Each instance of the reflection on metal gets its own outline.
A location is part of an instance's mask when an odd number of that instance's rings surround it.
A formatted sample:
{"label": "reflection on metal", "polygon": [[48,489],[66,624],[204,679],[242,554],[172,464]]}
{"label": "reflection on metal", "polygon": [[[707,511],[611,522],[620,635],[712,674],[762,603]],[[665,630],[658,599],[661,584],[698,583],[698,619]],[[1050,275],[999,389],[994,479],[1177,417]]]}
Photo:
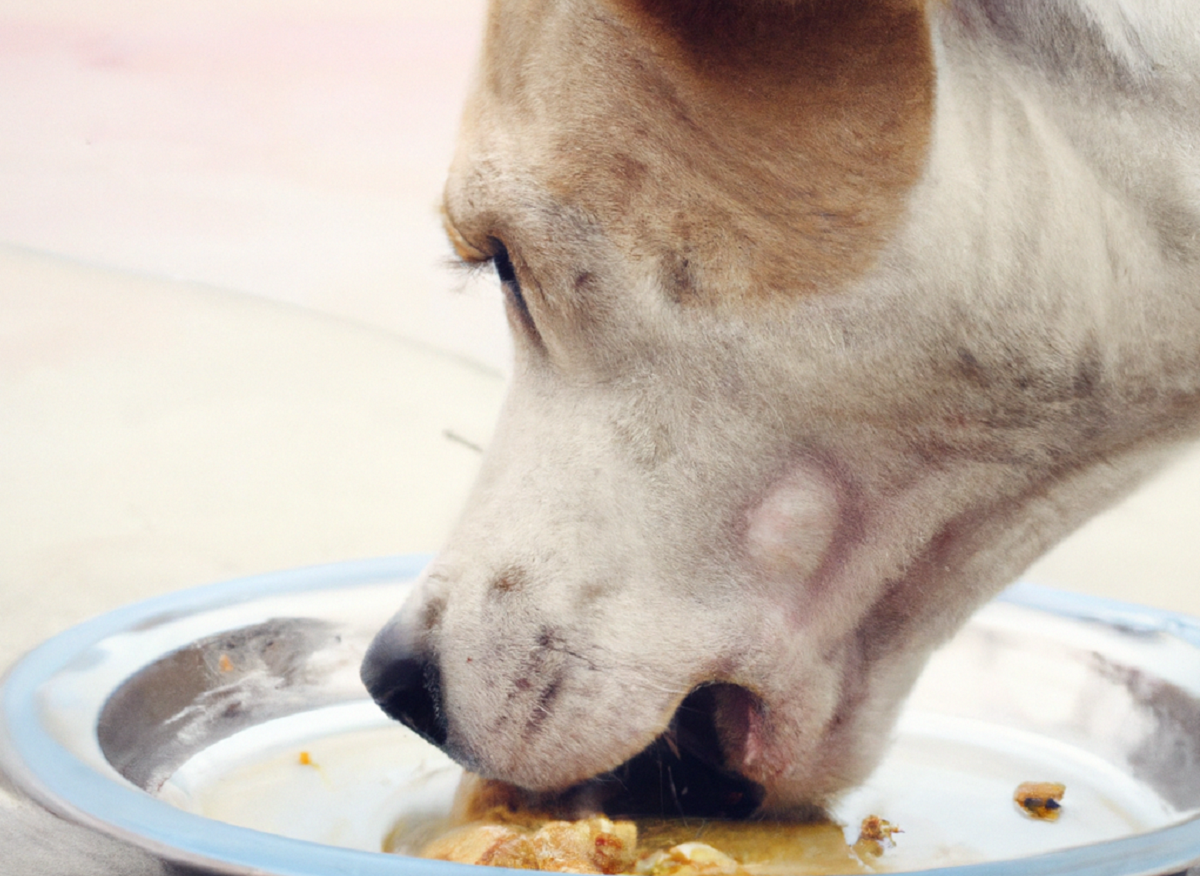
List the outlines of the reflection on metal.
{"label": "reflection on metal", "polygon": [[[376,813],[380,826],[402,811],[427,820],[449,802],[458,768],[381,718],[358,681],[358,664],[373,634],[398,607],[426,558],[403,558],[347,564],[231,582],[151,600],[84,624],[45,644],[12,669],[0,691],[0,766],[23,790],[63,815],[185,863],[232,873],[474,875],[459,865],[393,857],[377,852],[384,828],[371,825],[355,849],[298,840],[271,827],[272,810],[310,840],[324,840],[319,825],[370,801],[366,790],[389,762],[400,785],[378,799],[396,811]],[[1185,872],[1200,856],[1200,628],[1187,618],[1022,585],[984,609],[931,662],[905,708],[891,753],[871,780],[841,801],[836,812],[850,822],[860,808],[899,822],[905,831],[888,869],[915,870],[937,867],[941,876],[1100,874],[1151,876]],[[1063,816],[1050,826],[1012,812],[1011,789],[1024,780],[1064,781]],[[223,823],[196,814],[226,792],[246,797],[249,822]],[[255,775],[263,797],[251,799],[256,786],[236,784],[260,745],[264,766]],[[280,772],[266,762],[283,750]],[[317,826],[296,825],[297,812]]]}
{"label": "reflection on metal", "polygon": [[275,618],[265,622],[204,637],[145,666],[113,692],[101,712],[97,727],[98,742],[106,759],[121,775],[141,788],[154,792],[192,755],[241,730],[266,721],[326,705],[361,698],[362,692],[355,672],[323,672],[327,666],[352,667],[358,652],[348,654],[346,660],[329,660],[336,652],[350,650],[331,623],[307,618]]}

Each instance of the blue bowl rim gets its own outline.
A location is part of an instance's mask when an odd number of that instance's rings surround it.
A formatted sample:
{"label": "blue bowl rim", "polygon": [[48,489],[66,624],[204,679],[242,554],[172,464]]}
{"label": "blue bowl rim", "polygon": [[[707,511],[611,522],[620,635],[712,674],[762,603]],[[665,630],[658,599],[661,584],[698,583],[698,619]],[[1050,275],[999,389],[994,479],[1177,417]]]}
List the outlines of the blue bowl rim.
{"label": "blue bowl rim", "polygon": [[[97,772],[46,733],[36,706],[38,689],[84,651],[109,636],[166,618],[278,595],[413,579],[430,560],[430,555],[418,554],[349,561],[239,578],[170,593],[123,607],[70,628],[35,648],[9,669],[0,686],[0,768],[29,796],[58,815],[152,852],[167,860],[229,874],[276,874],[280,876],[327,876],[336,872],[366,876],[475,876],[477,869],[466,865],[346,849],[274,835],[218,822],[179,810],[141,790]],[[1023,858],[908,872],[912,876],[1147,876],[1182,873],[1200,859],[1200,815],[1154,831]],[[1166,634],[1200,649],[1200,621],[1181,614],[1019,582],[1000,594],[998,600],[1060,616],[1090,621],[1142,634]]]}

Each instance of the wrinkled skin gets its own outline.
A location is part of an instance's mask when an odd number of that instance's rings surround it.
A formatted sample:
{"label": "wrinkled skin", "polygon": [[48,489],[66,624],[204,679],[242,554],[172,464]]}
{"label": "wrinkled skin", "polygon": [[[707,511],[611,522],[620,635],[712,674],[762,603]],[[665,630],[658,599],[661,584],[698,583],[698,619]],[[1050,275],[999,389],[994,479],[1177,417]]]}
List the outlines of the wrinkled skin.
{"label": "wrinkled skin", "polygon": [[[866,777],[883,751],[895,714],[927,657],[977,606],[1064,534],[1129,488],[1196,427],[1200,381],[1200,262],[1194,85],[1197,50],[1183,14],[1165,6],[1138,31],[1106,31],[1073,6],[1042,22],[1036,10],[978,2],[744,3],[718,13],[711,4],[626,0],[494,0],[481,67],[445,193],[446,224],[458,252],[472,262],[497,258],[517,351],[510,393],[461,523],[376,647],[376,661],[399,641],[437,669],[444,748],[472,769],[532,789],[557,790],[621,764],[660,734],[686,694],[700,685],[722,682],[715,719],[726,764],[764,786],[770,810],[823,801]],[[1070,57],[1051,51],[1047,30],[1080,47]]]}

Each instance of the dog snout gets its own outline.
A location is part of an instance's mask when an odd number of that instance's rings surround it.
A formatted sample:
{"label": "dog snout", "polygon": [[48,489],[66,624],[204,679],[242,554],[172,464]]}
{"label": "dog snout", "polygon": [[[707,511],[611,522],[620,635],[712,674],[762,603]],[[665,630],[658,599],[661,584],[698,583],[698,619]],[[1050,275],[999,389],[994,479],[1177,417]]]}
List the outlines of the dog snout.
{"label": "dog snout", "polygon": [[384,712],[400,722],[434,745],[441,746],[446,742],[447,732],[442,707],[440,674],[436,660],[424,652],[412,626],[396,618],[378,633],[369,647],[361,667],[361,678],[371,696]]}

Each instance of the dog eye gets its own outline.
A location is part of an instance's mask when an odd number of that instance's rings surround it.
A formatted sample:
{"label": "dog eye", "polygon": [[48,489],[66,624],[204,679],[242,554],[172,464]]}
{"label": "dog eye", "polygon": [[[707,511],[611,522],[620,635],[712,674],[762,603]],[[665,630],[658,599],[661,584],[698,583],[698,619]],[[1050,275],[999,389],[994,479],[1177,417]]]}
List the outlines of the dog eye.
{"label": "dog eye", "polygon": [[508,251],[504,244],[497,240],[494,244],[491,260],[503,289],[515,309],[525,324],[532,330],[536,331],[533,319],[521,289],[520,283]]}
{"label": "dog eye", "polygon": [[502,243],[497,242],[495,251],[492,255],[492,260],[501,284],[506,286],[513,285],[519,295],[519,285],[513,265],[507,249]]}
{"label": "dog eye", "polygon": [[447,212],[443,210],[443,224],[448,238],[461,264],[472,270],[490,264],[494,267],[508,303],[513,308],[513,312],[527,331],[537,338],[538,332],[523,292],[513,261],[505,244],[497,237],[489,237],[480,246],[469,242],[459,230]]}

